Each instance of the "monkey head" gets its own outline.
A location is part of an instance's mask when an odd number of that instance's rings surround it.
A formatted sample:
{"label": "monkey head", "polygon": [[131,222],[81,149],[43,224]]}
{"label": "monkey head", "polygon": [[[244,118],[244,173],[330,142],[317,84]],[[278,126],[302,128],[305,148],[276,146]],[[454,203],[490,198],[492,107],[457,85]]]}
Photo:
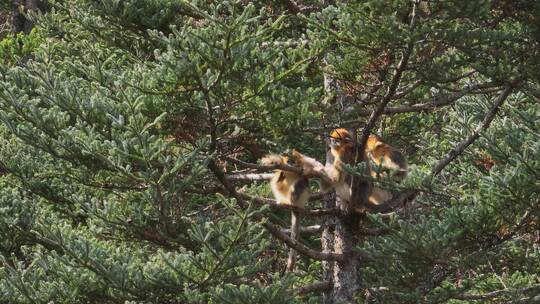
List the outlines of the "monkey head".
{"label": "monkey head", "polygon": [[355,140],[350,131],[344,128],[339,128],[333,130],[330,134],[329,142],[329,146],[332,150],[341,151],[346,149],[350,149],[354,148],[355,144]]}

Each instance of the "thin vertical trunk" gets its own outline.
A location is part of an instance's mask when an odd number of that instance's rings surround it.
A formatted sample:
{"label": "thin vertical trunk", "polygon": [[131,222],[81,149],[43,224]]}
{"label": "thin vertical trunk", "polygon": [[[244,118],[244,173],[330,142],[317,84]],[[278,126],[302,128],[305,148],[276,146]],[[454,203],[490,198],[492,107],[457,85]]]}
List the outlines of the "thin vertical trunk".
{"label": "thin vertical trunk", "polygon": [[[353,257],[353,252],[358,242],[359,220],[359,215],[352,210],[347,202],[338,197],[335,194],[325,202],[327,208],[336,207],[341,210],[341,214],[336,216],[332,216],[327,220],[325,228],[321,236],[322,250],[328,252],[332,252],[345,255],[350,257],[341,262],[327,262],[323,263],[323,273],[324,279],[332,281],[332,289],[327,292],[323,295],[323,304],[352,303],[356,303],[355,299],[358,295],[360,289],[359,280],[359,270],[360,264],[359,260]],[[344,103],[345,95],[339,87],[339,84],[330,76],[327,73],[324,77],[324,85],[327,96],[335,96],[337,105]],[[328,223],[332,223],[333,231],[328,224]],[[337,117],[341,117],[340,112]]]}
{"label": "thin vertical trunk", "polygon": [[[335,217],[331,216],[324,220],[323,225],[323,230],[321,236],[321,246],[322,252],[327,253],[334,252],[334,237]],[[323,281],[333,281],[334,269],[335,262],[331,261],[322,261],[323,275]],[[325,196],[324,203],[324,208],[335,208],[335,200],[336,196],[333,191]],[[333,299],[332,295],[333,291],[331,288],[323,293],[322,304],[329,304],[333,303]]]}
{"label": "thin vertical trunk", "polygon": [[[328,218],[324,224],[325,226],[321,236],[322,251],[343,254],[350,257],[341,262],[333,262],[327,261],[323,262],[323,280],[332,282],[333,288],[325,292],[323,295],[322,303],[326,304],[343,303],[355,303],[360,289],[359,278],[359,271],[360,263],[358,259],[354,257],[353,252],[358,243],[358,236],[360,216],[353,212],[346,215],[342,215]],[[333,194],[325,200],[325,207],[330,208],[336,206],[342,210],[346,209],[346,202],[337,197]]]}
{"label": "thin vertical trunk", "polygon": [[[355,299],[360,289],[359,285],[358,270],[360,265],[358,259],[353,257],[353,251],[358,243],[359,215],[353,212],[343,216],[339,216],[337,219],[334,232],[334,252],[350,257],[341,262],[336,262],[334,266],[333,281],[334,284],[332,294],[334,303],[356,303]],[[336,206],[342,211],[347,203],[338,197],[336,200]]]}
{"label": "thin vertical trunk", "polygon": [[21,0],[14,0],[13,3],[14,8],[13,12],[12,23],[12,31],[15,33],[23,32],[24,30],[26,18],[24,16],[19,10],[19,6],[23,4]]}

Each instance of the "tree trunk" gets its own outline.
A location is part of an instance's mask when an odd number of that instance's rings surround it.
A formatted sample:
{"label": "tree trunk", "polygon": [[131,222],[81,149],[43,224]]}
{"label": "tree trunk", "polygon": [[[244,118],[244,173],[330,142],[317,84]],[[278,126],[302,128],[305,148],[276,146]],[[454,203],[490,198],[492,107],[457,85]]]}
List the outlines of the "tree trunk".
{"label": "tree trunk", "polygon": [[[342,213],[336,216],[332,216],[326,221],[324,229],[321,236],[322,250],[326,252],[332,252],[346,255],[350,257],[341,262],[323,262],[323,279],[332,281],[333,288],[323,295],[323,304],[346,303],[356,303],[355,299],[358,295],[360,289],[359,280],[359,270],[360,264],[358,259],[353,257],[353,252],[358,242],[359,221],[360,219],[359,214],[355,213],[350,207],[347,202],[338,197],[334,194],[325,201],[325,207],[330,208],[337,207]],[[324,74],[324,85],[327,96],[335,96],[337,106],[342,105],[346,97],[335,80],[328,74]],[[339,120],[341,120],[341,111],[338,111]]]}
{"label": "tree trunk", "polygon": [[[322,252],[327,253],[334,252],[334,229],[336,221],[334,215],[326,218],[323,224],[323,230],[321,236],[321,244]],[[335,262],[331,261],[322,261],[323,275],[323,281],[329,281],[333,282],[334,268]],[[326,196],[324,200],[324,208],[335,208],[335,200],[336,196],[333,191]],[[332,294],[334,290],[330,289],[324,292],[322,302],[324,304],[333,304],[333,298]]]}
{"label": "tree trunk", "polygon": [[[332,293],[333,303],[356,303],[355,299],[359,290],[358,269],[359,271],[359,260],[353,256],[353,252],[358,242],[359,219],[359,215],[353,211],[345,215],[338,216],[336,222],[334,232],[334,253],[343,254],[348,257],[342,262],[335,262],[333,272],[333,289]],[[347,203],[338,197],[336,199],[336,205],[339,209],[344,210]]]}
{"label": "tree trunk", "polygon": [[[343,254],[350,257],[341,262],[335,262],[325,261],[322,263],[323,269],[323,280],[331,281],[333,288],[324,293],[322,303],[326,304],[343,303],[355,303],[360,289],[359,280],[359,270],[360,264],[358,259],[354,257],[353,252],[358,242],[358,236],[360,215],[352,211],[351,213],[328,218],[324,224],[325,226],[321,236],[322,251]],[[338,208],[342,210],[346,209],[346,202],[337,197],[333,194],[325,199],[325,208],[331,208],[337,205]]]}

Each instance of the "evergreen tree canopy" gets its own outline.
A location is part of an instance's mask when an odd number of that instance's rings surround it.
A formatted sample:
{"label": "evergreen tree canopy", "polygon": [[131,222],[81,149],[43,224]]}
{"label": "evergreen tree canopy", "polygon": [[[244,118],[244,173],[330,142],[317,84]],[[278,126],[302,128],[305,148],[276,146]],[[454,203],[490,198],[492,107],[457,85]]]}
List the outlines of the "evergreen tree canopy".
{"label": "evergreen tree canopy", "polygon": [[[0,42],[0,262],[0,303],[481,303],[537,303],[540,299],[540,4],[536,0],[436,1],[414,0],[311,1],[49,0],[32,9],[1,4],[2,14],[19,11],[35,24],[31,32],[6,34]],[[361,223],[355,231],[346,223],[352,217],[336,208],[334,196],[320,194],[318,184],[309,182],[314,193],[303,214],[300,241],[288,237],[291,208],[275,204],[267,180],[274,167],[257,164],[266,153],[289,153],[293,148],[322,162],[325,158],[327,133],[338,126],[356,129],[361,148],[370,133],[376,133],[404,153],[410,166],[407,178],[400,185],[389,179],[374,180],[362,175],[362,165],[346,167],[348,172],[394,194],[386,210],[353,215]],[[289,246],[297,250],[300,257],[293,272],[284,272]]]}

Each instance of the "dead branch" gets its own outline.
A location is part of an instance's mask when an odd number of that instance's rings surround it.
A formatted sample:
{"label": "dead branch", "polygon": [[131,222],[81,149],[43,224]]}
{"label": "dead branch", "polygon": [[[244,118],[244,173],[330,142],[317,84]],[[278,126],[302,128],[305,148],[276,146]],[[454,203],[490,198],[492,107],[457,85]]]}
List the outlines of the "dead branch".
{"label": "dead branch", "polygon": [[[309,164],[313,169],[309,172],[305,172],[302,168],[285,164],[277,164],[269,166],[245,162],[234,158],[228,157],[226,159],[231,162],[243,167],[246,168],[254,169],[258,171],[265,171],[280,170],[292,172],[301,175],[305,176],[309,178],[314,178],[319,179],[327,183],[332,183],[332,181],[326,172],[323,164],[316,160],[310,157],[297,153],[303,156],[303,161]],[[247,180],[248,176],[249,177],[255,178],[251,180],[258,180],[266,177],[271,178],[271,175],[259,175],[236,174],[232,175],[226,176],[227,179],[231,181],[238,180]]]}
{"label": "dead branch", "polygon": [[291,239],[289,236],[284,233],[282,233],[280,227],[267,221],[261,224],[275,237],[287,244],[291,248],[293,248],[303,255],[307,256],[316,260],[340,261],[344,260],[345,256],[341,254],[329,253],[324,253],[310,248],[296,240]]}
{"label": "dead branch", "polygon": [[300,175],[304,174],[302,168],[297,167],[288,165],[286,164],[277,164],[269,166],[250,163],[246,162],[230,157],[226,157],[226,160],[243,167],[246,168],[254,169],[259,171],[264,172],[276,170],[280,170],[292,172]]}
{"label": "dead branch", "polygon": [[[323,228],[321,225],[314,225],[310,226],[300,227],[299,232],[302,233],[311,234],[315,234],[321,232]],[[281,232],[288,234],[290,233],[290,229],[282,229]]]}
{"label": "dead branch", "polygon": [[267,180],[271,179],[274,175],[275,174],[269,173],[240,173],[238,174],[231,174],[226,176],[226,178],[230,181],[250,181]]}

